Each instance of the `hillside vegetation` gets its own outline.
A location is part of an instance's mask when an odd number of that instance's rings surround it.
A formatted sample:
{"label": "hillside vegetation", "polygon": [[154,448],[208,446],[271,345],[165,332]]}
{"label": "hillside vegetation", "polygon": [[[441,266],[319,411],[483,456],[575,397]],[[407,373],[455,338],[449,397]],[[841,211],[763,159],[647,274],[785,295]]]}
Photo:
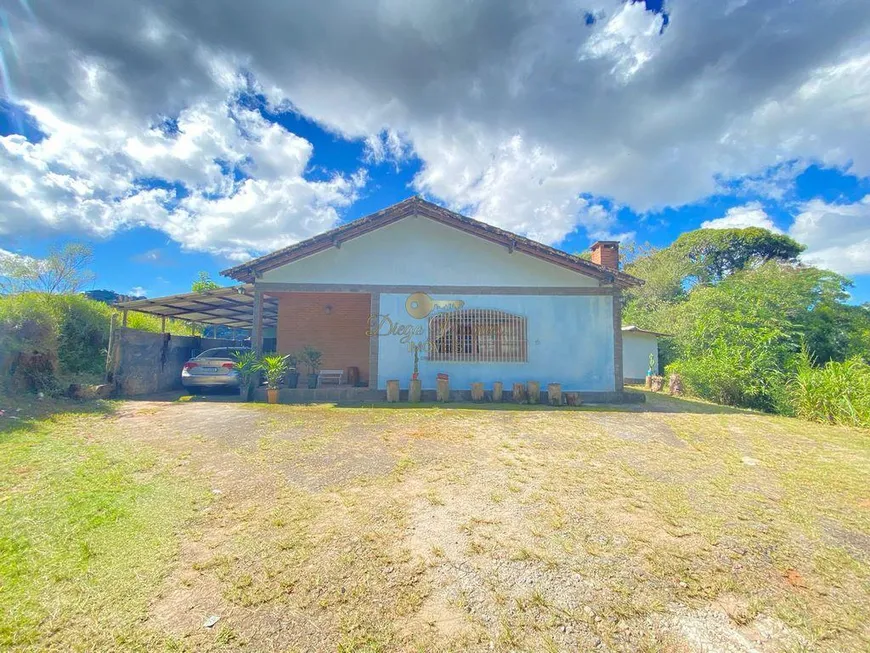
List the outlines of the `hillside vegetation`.
{"label": "hillside vegetation", "polygon": [[[76,294],[54,294],[42,292],[24,292],[0,297],[0,377],[5,385],[22,385],[45,392],[51,392],[73,381],[97,381],[104,370],[112,315],[118,313],[116,309],[104,303]],[[162,321],[155,316],[130,312],[128,316],[127,327],[159,333]],[[22,354],[39,357],[39,363],[23,375],[27,378],[15,378],[14,367]],[[191,330],[189,323],[167,319],[167,332],[190,336]]]}
{"label": "hillside vegetation", "polygon": [[690,392],[714,402],[825,421],[870,427],[870,318],[870,307],[847,305],[849,280],[832,272],[801,264],[797,258],[804,248],[789,237],[757,228],[713,230],[703,229],[685,234],[665,249],[642,248],[625,266],[626,271],[646,280],[645,286],[628,292],[622,321],[673,335],[662,341],[662,359],[668,373],[680,373]]}

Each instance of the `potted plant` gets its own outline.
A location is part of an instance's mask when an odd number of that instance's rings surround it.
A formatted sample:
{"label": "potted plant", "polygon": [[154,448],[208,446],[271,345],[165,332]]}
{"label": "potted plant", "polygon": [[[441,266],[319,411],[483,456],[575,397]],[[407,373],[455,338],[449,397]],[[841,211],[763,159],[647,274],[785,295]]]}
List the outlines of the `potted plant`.
{"label": "potted plant", "polygon": [[412,378],[409,387],[409,402],[414,403],[418,403],[421,401],[422,391],[421,381],[419,379],[419,372],[418,368],[419,364],[419,345],[414,345],[414,364]]}
{"label": "potted plant", "polygon": [[264,357],[260,360],[259,369],[263,371],[265,375],[267,384],[267,397],[268,403],[273,404],[278,403],[279,391],[280,384],[289,367],[287,358],[278,354],[273,354]]}
{"label": "potted plant", "polygon": [[256,352],[249,350],[244,352],[237,351],[232,354],[235,364],[235,368],[239,377],[239,381],[240,395],[244,401],[250,401],[252,392],[256,383],[254,378],[258,375],[260,368],[260,360]]}
{"label": "potted plant", "polygon": [[291,353],[284,356],[288,364],[288,370],[285,376],[287,387],[293,389],[297,387],[299,379],[298,367],[299,361],[299,355],[295,353]]}
{"label": "potted plant", "polygon": [[306,345],[301,352],[300,359],[308,366],[308,375],[307,384],[309,389],[315,389],[317,386],[319,369],[322,358],[322,353],[311,345]]}

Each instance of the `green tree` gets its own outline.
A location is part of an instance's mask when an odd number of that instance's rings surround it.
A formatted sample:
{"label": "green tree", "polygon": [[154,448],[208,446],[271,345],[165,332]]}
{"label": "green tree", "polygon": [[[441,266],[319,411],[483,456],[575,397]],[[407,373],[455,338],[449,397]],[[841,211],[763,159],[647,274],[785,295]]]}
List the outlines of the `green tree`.
{"label": "green tree", "polygon": [[645,246],[630,256],[625,266],[626,271],[646,281],[645,285],[625,292],[623,321],[673,335],[660,342],[660,360],[669,372],[681,372],[688,388],[696,394],[721,403],[781,412],[795,412],[792,378],[798,373],[800,352],[804,350],[816,365],[854,360],[870,361],[870,307],[847,305],[849,280],[836,274],[798,263],[796,258],[804,248],[788,237],[754,229],[699,230],[682,235],[670,246],[659,250]]}
{"label": "green tree", "polygon": [[192,291],[195,292],[204,293],[208,291],[217,289],[221,287],[220,285],[211,279],[209,273],[204,271],[200,271],[197,278],[192,285]]}
{"label": "green tree", "polygon": [[668,370],[682,372],[686,382],[697,394],[721,403],[781,412],[786,409],[785,388],[788,374],[806,338],[806,319],[817,307],[843,296],[847,280],[831,272],[814,268],[769,261],[761,266],[733,274],[718,284],[693,288],[687,301],[669,307],[659,315],[674,335],[674,359]]}
{"label": "green tree", "polygon": [[700,229],[683,234],[670,246],[678,255],[693,264],[693,272],[700,283],[716,283],[730,274],[772,260],[794,262],[805,247],[787,236],[773,233],[763,228],[751,227],[727,229]]}
{"label": "green tree", "polygon": [[69,294],[78,292],[94,281],[94,274],[88,269],[93,259],[93,253],[88,245],[77,243],[69,243],[60,248],[52,247],[46,257],[41,259],[11,254],[0,255],[0,293],[11,294],[23,292],[40,292],[52,294]]}

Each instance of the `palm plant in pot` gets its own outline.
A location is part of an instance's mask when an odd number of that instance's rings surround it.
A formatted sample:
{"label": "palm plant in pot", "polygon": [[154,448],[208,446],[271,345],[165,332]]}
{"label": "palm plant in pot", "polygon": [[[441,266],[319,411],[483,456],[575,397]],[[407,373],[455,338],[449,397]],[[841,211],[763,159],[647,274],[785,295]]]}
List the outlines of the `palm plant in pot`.
{"label": "palm plant in pot", "polygon": [[282,380],[289,367],[287,357],[279,354],[272,354],[264,357],[260,360],[259,369],[265,374],[267,385],[267,398],[269,404],[278,404],[279,388]]}
{"label": "palm plant in pot", "polygon": [[245,351],[235,351],[232,355],[239,378],[240,395],[244,401],[250,401],[253,390],[257,383],[256,382],[260,369],[260,359],[256,352],[250,350]]}
{"label": "palm plant in pot", "polygon": [[301,352],[300,359],[308,366],[308,375],[307,384],[309,389],[315,389],[317,386],[319,369],[322,358],[322,352],[310,345],[306,345]]}

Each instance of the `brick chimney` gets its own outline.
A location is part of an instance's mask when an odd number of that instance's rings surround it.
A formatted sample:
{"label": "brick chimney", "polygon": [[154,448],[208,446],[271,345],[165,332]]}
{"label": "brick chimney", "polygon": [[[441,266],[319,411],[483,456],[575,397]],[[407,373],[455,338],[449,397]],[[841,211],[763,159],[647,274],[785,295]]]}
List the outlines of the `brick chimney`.
{"label": "brick chimney", "polygon": [[591,246],[591,260],[595,263],[610,269],[615,270],[619,269],[619,241],[598,241]]}

